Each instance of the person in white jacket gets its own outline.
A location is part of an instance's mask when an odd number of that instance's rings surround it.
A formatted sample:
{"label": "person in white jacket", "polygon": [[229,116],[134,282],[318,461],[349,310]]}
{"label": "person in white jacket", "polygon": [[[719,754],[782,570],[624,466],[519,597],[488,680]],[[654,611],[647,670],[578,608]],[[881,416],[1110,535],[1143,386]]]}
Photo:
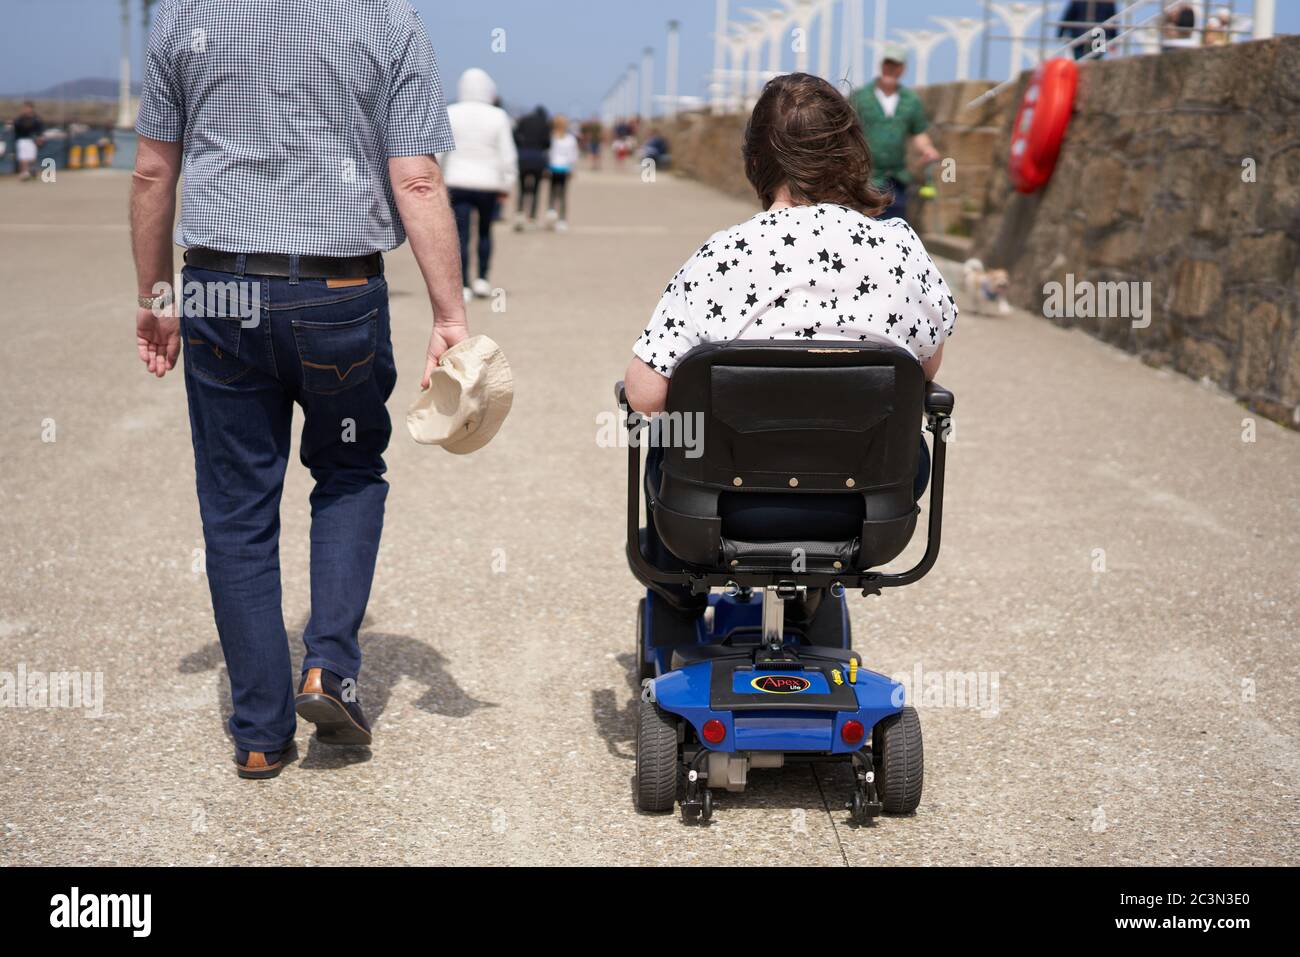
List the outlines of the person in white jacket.
{"label": "person in white jacket", "polygon": [[567,231],[567,187],[569,179],[580,159],[580,147],[577,139],[569,129],[567,119],[563,116],[557,116],[554,121],[549,158],[550,186],[548,200],[548,219],[557,231]]}
{"label": "person in white jacket", "polygon": [[[487,297],[491,292],[488,276],[492,252],[491,228],[500,202],[508,197],[516,181],[517,160],[512,123],[504,110],[495,105],[497,91],[495,83],[484,70],[471,67],[460,76],[457,102],[448,107],[448,115],[456,143],[456,151],[440,157],[460,238],[464,295],[467,303],[472,296]],[[470,242],[471,218],[477,213],[477,276],[470,280]]]}

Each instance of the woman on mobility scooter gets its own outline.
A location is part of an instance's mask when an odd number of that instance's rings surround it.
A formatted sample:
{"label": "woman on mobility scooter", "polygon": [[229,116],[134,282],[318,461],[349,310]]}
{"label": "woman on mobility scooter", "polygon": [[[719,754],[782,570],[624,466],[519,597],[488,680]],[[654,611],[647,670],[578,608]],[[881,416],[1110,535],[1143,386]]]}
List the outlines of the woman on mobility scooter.
{"label": "woman on mobility scooter", "polygon": [[[619,400],[643,416],[669,411],[701,415],[706,445],[698,469],[678,451],[652,443],[645,468],[648,527],[639,531],[637,478],[630,478],[629,559],[649,591],[639,621],[638,653],[645,690],[638,736],[638,802],[643,810],[670,810],[686,772],[684,812],[708,818],[711,787],[742,790],[749,766],[779,767],[792,750],[862,759],[854,817],[914,809],[920,796],[919,727],[914,710],[901,707],[901,687],[862,669],[898,704],[875,713],[841,687],[850,669],[857,685],[858,659],[850,653],[842,586],[907,584],[925,574],[938,551],[938,508],[932,503],[927,559],[905,576],[864,573],[901,553],[915,526],[916,505],[930,476],[930,455],[923,437],[916,442],[923,403],[932,429],[951,412],[951,395],[932,385],[957,314],[955,300],[914,231],[903,220],[874,220],[888,199],[873,187],[870,153],[853,109],[832,85],[817,77],[792,73],[769,82],[750,117],[743,149],[747,174],[764,211],[711,237],[674,276],[634,350]],[[754,690],[793,688],[802,693],[747,700],[712,689],[711,709],[672,708],[669,678],[704,674],[712,663],[712,677]],[[888,755],[876,740],[874,755],[854,715],[882,718],[866,727],[896,727],[910,766],[878,800],[874,781]],[[670,393],[670,378],[690,352],[691,382]],[[805,703],[827,728],[815,731],[795,705]],[[763,591],[761,627],[755,627],[753,588]],[[936,497],[941,500],[942,450],[936,446]],[[915,408],[895,408],[895,401],[915,394]],[[710,597],[708,585],[726,584],[728,595]],[[844,667],[824,668],[813,649]],[[745,624],[764,639],[745,642]],[[719,468],[732,478],[710,482]],[[842,741],[829,742],[836,724]]]}

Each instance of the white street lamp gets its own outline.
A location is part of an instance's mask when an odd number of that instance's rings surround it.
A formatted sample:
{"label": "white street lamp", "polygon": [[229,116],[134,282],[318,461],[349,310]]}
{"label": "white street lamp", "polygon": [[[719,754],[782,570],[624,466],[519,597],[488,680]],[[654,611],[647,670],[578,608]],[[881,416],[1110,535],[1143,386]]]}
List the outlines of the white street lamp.
{"label": "white street lamp", "polygon": [[986,6],[1001,18],[1006,25],[1011,36],[1009,78],[1015,78],[1021,70],[1024,58],[1024,42],[1031,24],[1043,13],[1042,6],[1032,6],[1025,2],[1000,3],[986,0]]}
{"label": "white street lamp", "polygon": [[750,38],[747,31],[729,33],[727,40],[730,67],[727,72],[726,95],[726,112],[740,112],[744,106],[746,91],[748,57],[750,45]]}
{"label": "white street lamp", "polygon": [[746,7],[745,12],[756,18],[764,28],[768,45],[768,56],[767,73],[769,78],[781,73],[781,52],[783,39],[789,24],[789,19],[785,11],[781,9],[756,10]]}
{"label": "white street lamp", "polygon": [[818,45],[819,49],[819,60],[818,73],[829,82],[834,83],[836,79],[832,72],[832,54],[834,9],[836,0],[821,0],[818,11],[820,29]]}
{"label": "white street lamp", "polygon": [[763,45],[766,40],[766,29],[762,22],[754,22],[746,28],[749,34],[749,42],[747,54],[747,63],[745,79],[745,95],[746,109],[751,109],[756,102],[762,85],[762,77],[761,58]]}
{"label": "white street lamp", "polygon": [[957,47],[956,76],[957,81],[965,81],[970,79],[970,55],[974,39],[983,29],[982,21],[969,17],[959,18],[933,16],[929,19],[945,28],[952,37]]}
{"label": "white street lamp", "polygon": [[945,32],[934,30],[900,30],[895,31],[915,53],[915,69],[913,75],[913,85],[918,87],[925,86],[928,81],[928,65],[930,57],[935,47],[950,36]]}
{"label": "white street lamp", "polygon": [[715,7],[714,46],[713,69],[710,85],[710,95],[712,112],[716,114],[722,112],[725,92],[725,84],[723,74],[729,18],[728,0],[716,0]]}
{"label": "white street lamp", "polygon": [[873,77],[879,76],[881,68],[881,62],[888,35],[887,28],[887,0],[874,0],[874,16],[872,44],[873,52],[872,73]]}
{"label": "white street lamp", "polygon": [[125,129],[132,126],[130,89],[131,85],[130,40],[130,0],[120,0],[121,16],[121,45],[119,79],[119,108],[117,122],[117,127]]}
{"label": "white street lamp", "polygon": [[642,78],[640,90],[640,115],[647,120],[652,117],[653,109],[654,61],[654,48],[646,47],[643,51],[640,74]]}
{"label": "white street lamp", "polygon": [[668,24],[668,32],[666,62],[666,83],[667,105],[666,110],[667,116],[671,119],[676,117],[678,109],[679,51],[679,21],[671,20]]}
{"label": "white street lamp", "polygon": [[796,63],[795,68],[797,72],[808,73],[810,57],[809,48],[812,21],[817,11],[816,0],[781,0],[787,15],[787,22],[800,31],[800,42],[795,51]]}
{"label": "white street lamp", "polygon": [[1275,8],[1276,0],[1254,0],[1253,38],[1258,39],[1266,39],[1274,36],[1275,24]]}

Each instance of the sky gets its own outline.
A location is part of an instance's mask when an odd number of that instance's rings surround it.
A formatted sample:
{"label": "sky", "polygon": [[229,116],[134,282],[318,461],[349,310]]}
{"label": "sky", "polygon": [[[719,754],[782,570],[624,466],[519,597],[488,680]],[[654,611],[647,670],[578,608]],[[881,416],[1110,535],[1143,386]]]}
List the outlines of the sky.
{"label": "sky", "polygon": [[[454,90],[456,77],[466,68],[479,66],[492,73],[508,106],[526,109],[541,102],[553,111],[583,116],[597,112],[606,93],[648,45],[656,50],[656,94],[664,91],[664,55],[667,20],[676,19],[681,23],[680,92],[704,96],[712,63],[714,0],[414,0],[429,30],[447,89]],[[116,77],[120,33],[119,0],[0,0],[0,94],[23,94],[82,77]],[[888,0],[889,30],[935,28],[930,16],[982,16],[980,0]],[[950,40],[937,47],[930,61],[928,81],[941,82],[955,77],[955,46]],[[1300,0],[1277,0],[1277,31],[1300,32]],[[1008,74],[1008,44],[993,43],[990,74],[1001,80]],[[778,0],[729,0],[733,20],[747,20],[742,8],[775,8]],[[133,76],[139,79],[140,11],[132,0]],[[866,19],[869,31],[875,0],[865,0]],[[838,65],[840,17],[836,14],[835,60]],[[505,38],[505,51],[493,51],[494,36]],[[810,63],[818,64],[815,25]],[[1048,7],[1058,17],[1065,3],[1055,0]],[[793,56],[787,50],[784,69],[793,69]],[[1237,0],[1236,7],[1249,10],[1252,0]],[[978,40],[972,62],[979,64]]]}

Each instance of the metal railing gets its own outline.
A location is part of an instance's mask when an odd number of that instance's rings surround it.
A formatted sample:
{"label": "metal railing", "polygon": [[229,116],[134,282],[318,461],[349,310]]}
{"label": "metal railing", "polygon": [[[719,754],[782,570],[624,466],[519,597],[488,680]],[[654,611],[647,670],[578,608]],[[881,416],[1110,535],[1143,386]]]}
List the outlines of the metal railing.
{"label": "metal railing", "polygon": [[[1215,5],[1212,10],[1227,13],[1227,23],[1212,26],[1206,3],[1196,4],[1178,0],[1121,0],[1114,15],[1102,20],[1043,20],[1039,43],[1039,62],[1068,54],[1080,61],[1094,60],[1114,54],[1125,56],[1137,53],[1159,53],[1167,49],[1231,43],[1235,37],[1250,36],[1250,31],[1244,28],[1232,0]],[[1019,80],[1019,72],[1013,69],[1011,76],[968,103],[966,109],[973,108],[995,97]],[[1057,27],[1058,35],[1066,31],[1079,31],[1074,38],[1049,51],[1047,47],[1047,26]],[[998,37],[986,34],[985,40],[1024,40],[1023,36]],[[1188,10],[1193,16],[1190,24],[1175,15]],[[1100,5],[1096,0],[1089,0],[1085,13],[1094,14],[1093,8]],[[1043,7],[1047,7],[1049,0],[1043,0]]]}

